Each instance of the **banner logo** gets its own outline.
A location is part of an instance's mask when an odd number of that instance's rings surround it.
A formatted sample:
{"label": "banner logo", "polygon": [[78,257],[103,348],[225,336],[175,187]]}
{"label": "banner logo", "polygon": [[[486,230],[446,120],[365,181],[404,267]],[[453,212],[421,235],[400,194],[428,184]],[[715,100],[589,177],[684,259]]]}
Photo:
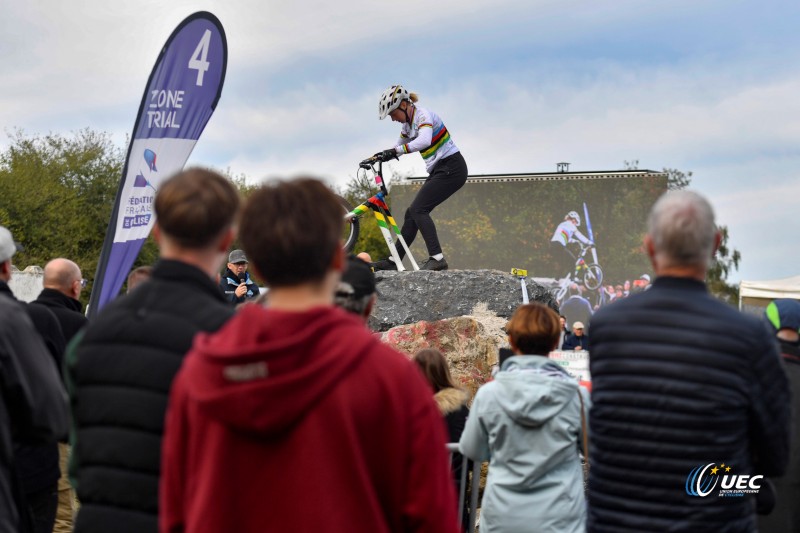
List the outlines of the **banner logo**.
{"label": "banner logo", "polygon": [[156,153],[149,149],[145,149],[144,154],[144,158],[151,172],[152,171],[157,171],[156,166],[156,160],[157,156]]}
{"label": "banner logo", "polygon": [[691,470],[686,480],[685,489],[687,495],[701,498],[710,496],[719,484],[718,497],[743,497],[750,494],[757,494],[761,487],[762,475],[738,475],[732,472],[732,466],[724,464],[709,463],[704,465],[700,465]]}

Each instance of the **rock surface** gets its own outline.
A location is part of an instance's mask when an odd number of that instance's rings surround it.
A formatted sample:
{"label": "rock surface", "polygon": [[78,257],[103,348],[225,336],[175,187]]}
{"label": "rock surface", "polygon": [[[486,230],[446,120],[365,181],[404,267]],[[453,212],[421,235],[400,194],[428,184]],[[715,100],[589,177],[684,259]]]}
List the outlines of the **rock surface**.
{"label": "rock surface", "polygon": [[429,322],[424,320],[413,324],[397,326],[382,334],[382,340],[410,357],[419,350],[426,348],[434,348],[440,350],[448,361],[452,377],[457,384],[469,392],[472,398],[480,386],[488,380],[491,375],[492,366],[497,363],[498,348],[506,344],[505,335],[501,329],[507,320],[487,317],[464,316]]}
{"label": "rock surface", "polygon": [[[433,321],[470,315],[483,303],[483,308],[491,314],[508,319],[522,302],[522,293],[519,279],[510,274],[494,270],[450,270],[442,272],[422,271],[376,271],[376,281],[379,294],[377,305],[370,319],[369,326],[375,331],[386,331],[396,326],[424,321]],[[546,288],[530,280],[526,280],[530,301],[543,303],[557,310],[554,299]]]}
{"label": "rock surface", "polygon": [[[435,348],[441,351],[448,360],[453,379],[473,396],[479,387],[491,377],[492,366],[497,363],[499,347],[508,345],[504,325],[523,300],[519,278],[496,270],[455,270],[442,272],[419,271],[397,272],[377,272],[378,303],[370,320],[372,330],[383,331],[382,340],[410,356],[424,348]],[[529,299],[557,308],[547,288],[526,279]]]}

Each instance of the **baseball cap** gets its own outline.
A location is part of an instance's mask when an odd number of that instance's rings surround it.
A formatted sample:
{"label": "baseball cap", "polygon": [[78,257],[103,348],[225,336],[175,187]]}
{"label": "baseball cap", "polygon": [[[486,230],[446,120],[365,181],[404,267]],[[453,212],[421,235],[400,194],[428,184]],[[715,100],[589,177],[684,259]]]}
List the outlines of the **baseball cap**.
{"label": "baseball cap", "polygon": [[580,329],[584,329],[584,325],[582,322],[578,321],[576,321],[573,325],[573,330]]}
{"label": "baseball cap", "polygon": [[249,262],[246,256],[244,251],[240,249],[237,249],[232,251],[229,255],[228,263],[238,263]]}
{"label": "baseball cap", "polygon": [[796,331],[800,331],[800,301],[789,299],[776,299],[769,304],[764,312],[767,319],[777,332],[782,329],[790,329]]}
{"label": "baseball cap", "polygon": [[15,252],[23,250],[23,247],[18,243],[14,241],[11,233],[5,226],[0,226],[0,262],[4,262],[8,260],[13,256]]}
{"label": "baseball cap", "polygon": [[375,277],[369,264],[355,256],[349,255],[346,261],[346,267],[342,275],[340,283],[336,293],[346,295],[358,298],[370,295],[376,292],[376,288]]}
{"label": "baseball cap", "polygon": [[648,282],[652,281],[651,280],[651,278],[648,274],[644,274],[639,278]]}

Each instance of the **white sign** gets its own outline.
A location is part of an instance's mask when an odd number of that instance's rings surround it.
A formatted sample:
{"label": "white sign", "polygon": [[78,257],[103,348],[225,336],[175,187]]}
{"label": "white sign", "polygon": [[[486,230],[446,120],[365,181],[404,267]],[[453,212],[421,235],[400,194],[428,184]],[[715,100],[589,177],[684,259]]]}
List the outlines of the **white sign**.
{"label": "white sign", "polygon": [[591,378],[589,368],[589,351],[553,351],[547,356],[552,360],[563,366],[568,373],[579,380],[590,382]]}

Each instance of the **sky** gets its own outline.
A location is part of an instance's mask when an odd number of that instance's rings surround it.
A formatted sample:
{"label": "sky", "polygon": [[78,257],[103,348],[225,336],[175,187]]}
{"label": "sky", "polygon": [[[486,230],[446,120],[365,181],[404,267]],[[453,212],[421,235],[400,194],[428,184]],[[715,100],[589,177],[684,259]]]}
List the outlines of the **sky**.
{"label": "sky", "polygon": [[[742,253],[740,269],[729,276],[730,281],[784,278],[800,273],[798,202],[800,198],[800,72],[794,67],[800,63],[800,2],[781,0],[767,3],[737,0],[593,0],[457,0],[385,2],[360,0],[276,2],[272,0],[80,2],[0,0],[0,53],[4,72],[0,90],[0,149],[9,146],[8,133],[18,128],[29,134],[68,134],[86,128],[108,132],[118,146],[126,145],[147,79],[163,43],[182,19],[199,10],[211,11],[222,21],[228,40],[228,71],[220,103],[188,162],[243,174],[253,183],[268,177],[313,174],[340,186],[355,174],[358,161],[394,144],[400,128],[377,117],[378,97],[387,86],[399,83],[420,94],[420,103],[441,115],[473,174],[548,172],[566,160],[574,171],[621,169],[630,160],[643,169],[673,168],[694,173],[691,188],[708,197],[720,223],[728,226],[731,245]],[[405,155],[393,168],[401,174],[425,175],[421,157]]]}

